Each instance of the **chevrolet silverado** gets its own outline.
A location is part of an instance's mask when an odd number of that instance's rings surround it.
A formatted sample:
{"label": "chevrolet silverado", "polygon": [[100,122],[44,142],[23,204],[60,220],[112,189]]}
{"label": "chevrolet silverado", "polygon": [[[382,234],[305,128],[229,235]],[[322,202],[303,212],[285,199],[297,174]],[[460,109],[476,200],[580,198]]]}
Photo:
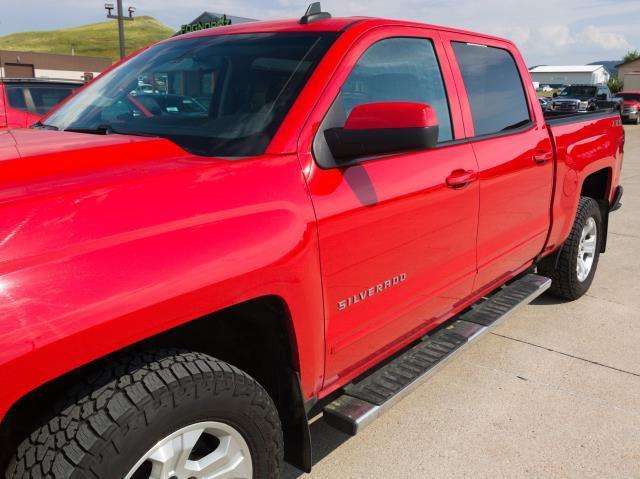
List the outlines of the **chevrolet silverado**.
{"label": "chevrolet silverado", "polygon": [[[588,291],[606,243],[609,214],[621,205],[620,172],[625,141],[619,113],[610,111],[544,117],[524,60],[512,42],[497,37],[412,22],[366,18],[333,18],[314,4],[301,19],[231,25],[178,36],[144,49],[110,69],[31,128],[0,131],[0,469],[7,479],[46,477],[118,479],[278,478],[284,460],[308,472],[313,464],[308,420],[320,414],[334,427],[354,435],[508,314],[545,291],[573,301]],[[171,100],[135,94],[140,77],[161,79]],[[204,108],[185,107],[194,100]]]}

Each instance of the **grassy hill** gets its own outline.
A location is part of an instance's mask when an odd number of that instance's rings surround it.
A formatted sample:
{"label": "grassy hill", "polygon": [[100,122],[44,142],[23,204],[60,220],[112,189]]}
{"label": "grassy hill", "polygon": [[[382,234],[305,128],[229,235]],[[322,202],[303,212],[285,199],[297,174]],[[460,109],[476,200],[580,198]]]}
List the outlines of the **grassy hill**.
{"label": "grassy hill", "polygon": [[[110,20],[105,22],[64,29],[47,31],[14,33],[0,38],[0,49],[10,50],[71,54],[73,48],[76,55],[108,57],[115,61],[119,58],[118,34],[117,21]],[[171,36],[175,31],[151,17],[138,17],[132,22],[125,22],[125,39],[127,54],[149,44]]]}

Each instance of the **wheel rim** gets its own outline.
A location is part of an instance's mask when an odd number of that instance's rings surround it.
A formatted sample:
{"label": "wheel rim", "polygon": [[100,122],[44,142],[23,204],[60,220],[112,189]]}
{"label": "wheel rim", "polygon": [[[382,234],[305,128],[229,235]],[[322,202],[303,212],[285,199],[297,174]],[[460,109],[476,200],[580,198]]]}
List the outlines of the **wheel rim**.
{"label": "wheel rim", "polygon": [[253,475],[251,454],[248,444],[239,432],[227,424],[216,422],[202,422],[185,427],[175,432],[161,440],[142,457],[125,477],[125,479],[251,479]]}
{"label": "wheel rim", "polygon": [[592,269],[596,253],[597,241],[597,226],[593,217],[589,217],[582,230],[578,253],[577,264],[577,277],[580,282],[585,281],[589,275]]}

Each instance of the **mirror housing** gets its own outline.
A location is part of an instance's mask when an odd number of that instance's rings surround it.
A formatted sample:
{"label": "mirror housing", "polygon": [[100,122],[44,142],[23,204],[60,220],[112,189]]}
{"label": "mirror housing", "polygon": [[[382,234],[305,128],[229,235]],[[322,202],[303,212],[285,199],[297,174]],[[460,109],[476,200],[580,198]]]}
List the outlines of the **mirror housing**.
{"label": "mirror housing", "polygon": [[598,100],[606,100],[607,98],[607,97],[606,93],[601,93],[603,94],[598,94],[597,97]]}
{"label": "mirror housing", "polygon": [[342,128],[332,128],[325,130],[324,135],[333,156],[338,160],[347,160],[363,156],[380,155],[403,151],[427,149],[436,147],[439,131],[437,116],[431,106],[422,103],[404,102],[378,102],[359,105],[353,109]]}

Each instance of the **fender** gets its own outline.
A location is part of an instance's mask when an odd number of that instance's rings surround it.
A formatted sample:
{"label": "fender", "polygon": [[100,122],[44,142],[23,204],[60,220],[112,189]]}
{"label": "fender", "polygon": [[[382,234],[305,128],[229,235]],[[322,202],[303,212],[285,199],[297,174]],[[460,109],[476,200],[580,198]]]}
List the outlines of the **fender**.
{"label": "fender", "polygon": [[[609,117],[599,117],[589,122],[585,121],[549,126],[556,153],[556,171],[553,200],[551,207],[551,227],[546,245],[543,252],[543,256],[557,249],[566,240],[572,227],[584,182],[589,175],[608,168],[613,172],[617,171],[622,157],[619,144],[615,140],[616,127],[621,128],[619,121],[613,115]],[[604,197],[611,199],[619,178],[610,177]]]}
{"label": "fender", "polygon": [[324,329],[317,241],[313,211],[296,155],[276,155],[237,160],[194,157],[166,140],[115,135],[99,136],[18,129],[14,134],[22,157],[1,162],[0,223],[0,332],[5,346],[0,353],[0,418],[24,394],[82,365],[197,318],[259,296],[272,295],[282,297],[291,313],[304,400],[313,396],[322,378]]}

